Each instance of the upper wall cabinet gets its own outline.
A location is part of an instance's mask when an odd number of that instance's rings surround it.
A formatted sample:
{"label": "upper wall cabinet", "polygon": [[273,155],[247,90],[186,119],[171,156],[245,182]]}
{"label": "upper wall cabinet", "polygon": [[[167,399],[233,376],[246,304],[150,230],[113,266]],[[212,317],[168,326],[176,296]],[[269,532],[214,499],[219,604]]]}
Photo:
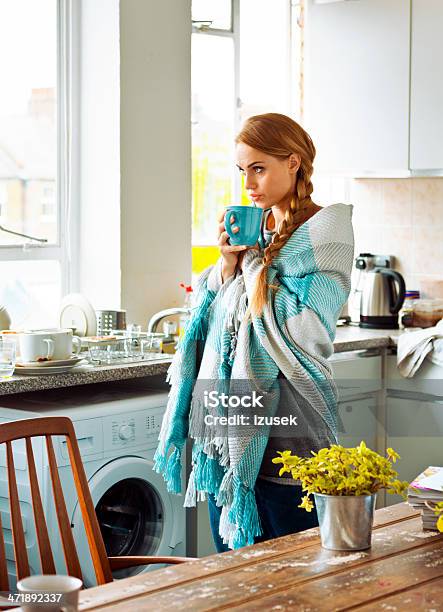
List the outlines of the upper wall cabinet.
{"label": "upper wall cabinet", "polygon": [[305,65],[305,127],[312,136],[317,149],[316,169],[323,172],[356,176],[409,176],[413,174],[439,174],[443,164],[443,82],[438,73],[443,50],[443,41],[440,35],[443,25],[443,2],[439,0],[360,0],[323,4],[308,0],[306,8]]}
{"label": "upper wall cabinet", "polygon": [[410,136],[410,166],[412,170],[430,172],[434,169],[443,169],[443,76],[442,72],[443,52],[443,2],[439,0],[412,0],[411,62],[411,113]]}

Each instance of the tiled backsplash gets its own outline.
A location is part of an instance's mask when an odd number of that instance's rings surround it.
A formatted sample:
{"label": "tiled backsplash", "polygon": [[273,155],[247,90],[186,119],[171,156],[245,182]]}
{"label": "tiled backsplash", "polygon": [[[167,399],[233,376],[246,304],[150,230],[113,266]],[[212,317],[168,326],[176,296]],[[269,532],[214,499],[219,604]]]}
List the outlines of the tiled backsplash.
{"label": "tiled backsplash", "polygon": [[314,189],[313,200],[322,206],[341,201],[354,204],[355,253],[372,252],[397,256],[395,267],[404,275],[408,289],[420,288],[420,277],[443,279],[443,178],[367,179],[347,179],[321,176],[313,178]]}

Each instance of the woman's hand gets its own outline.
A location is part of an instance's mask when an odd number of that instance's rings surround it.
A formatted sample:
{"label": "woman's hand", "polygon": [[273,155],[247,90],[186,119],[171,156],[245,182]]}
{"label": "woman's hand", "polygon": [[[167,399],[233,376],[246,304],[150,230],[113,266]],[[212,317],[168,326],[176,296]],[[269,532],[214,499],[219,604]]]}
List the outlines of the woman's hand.
{"label": "woman's hand", "polygon": [[244,252],[239,253],[238,260],[238,266],[243,272],[244,267],[243,265],[245,253],[249,250],[254,250],[258,254],[260,250],[260,246],[259,246],[258,242],[253,246],[248,246],[246,247]]}
{"label": "woman's hand", "polygon": [[[239,255],[249,247],[241,245],[230,245],[228,242],[229,236],[226,230],[224,222],[226,211],[222,211],[218,219],[219,223],[218,228],[218,243],[222,257],[222,274],[223,282],[228,278],[234,274],[239,260]],[[233,230],[234,234],[239,231],[239,227],[234,225]],[[231,224],[235,219],[231,216]]]}

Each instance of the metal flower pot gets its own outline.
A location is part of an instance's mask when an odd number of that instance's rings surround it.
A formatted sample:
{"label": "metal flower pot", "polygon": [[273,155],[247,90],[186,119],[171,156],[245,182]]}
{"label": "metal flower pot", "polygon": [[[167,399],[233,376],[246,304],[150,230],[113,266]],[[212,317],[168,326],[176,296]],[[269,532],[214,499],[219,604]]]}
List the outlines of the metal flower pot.
{"label": "metal flower pot", "polygon": [[319,524],[322,546],[327,549],[336,550],[363,550],[371,547],[371,537],[376,497],[376,493],[371,495],[351,496],[336,496],[314,493],[315,501]]}

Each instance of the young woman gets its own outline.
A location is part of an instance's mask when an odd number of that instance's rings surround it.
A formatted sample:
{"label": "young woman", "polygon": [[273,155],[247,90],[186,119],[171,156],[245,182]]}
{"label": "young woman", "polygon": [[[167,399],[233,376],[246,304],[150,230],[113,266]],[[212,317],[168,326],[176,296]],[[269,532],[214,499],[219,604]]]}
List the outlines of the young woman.
{"label": "young woman", "polygon": [[[236,160],[239,170],[245,177],[245,187],[253,203],[264,210],[262,230],[258,245],[251,248],[230,245],[223,214],[219,219],[218,233],[221,256],[215,265],[202,273],[199,279],[196,305],[168,375],[171,391],[155,457],[155,469],[164,475],[169,491],[179,493],[181,488],[181,451],[188,435],[193,438],[192,468],[186,492],[185,506],[195,505],[196,500],[208,496],[211,527],[217,550],[222,551],[309,528],[318,524],[315,512],[309,514],[299,507],[302,497],[301,484],[288,477],[278,478],[278,467],[272,461],[279,451],[289,450],[303,456],[336,442],[337,394],[327,359],[332,353],[336,322],[349,293],[353,256],[352,207],[340,203],[323,208],[311,201],[314,146],[309,136],[295,121],[281,114],[269,113],[248,118],[236,139]],[[278,417],[286,416],[291,424],[285,428],[270,426],[243,427],[243,422],[223,428],[214,425],[214,411],[209,410],[207,398],[233,395],[238,389],[243,397],[247,390],[261,393],[262,414]],[[229,404],[223,409],[218,402],[215,415],[236,416]],[[244,418],[249,425],[255,408],[242,408]]]}

